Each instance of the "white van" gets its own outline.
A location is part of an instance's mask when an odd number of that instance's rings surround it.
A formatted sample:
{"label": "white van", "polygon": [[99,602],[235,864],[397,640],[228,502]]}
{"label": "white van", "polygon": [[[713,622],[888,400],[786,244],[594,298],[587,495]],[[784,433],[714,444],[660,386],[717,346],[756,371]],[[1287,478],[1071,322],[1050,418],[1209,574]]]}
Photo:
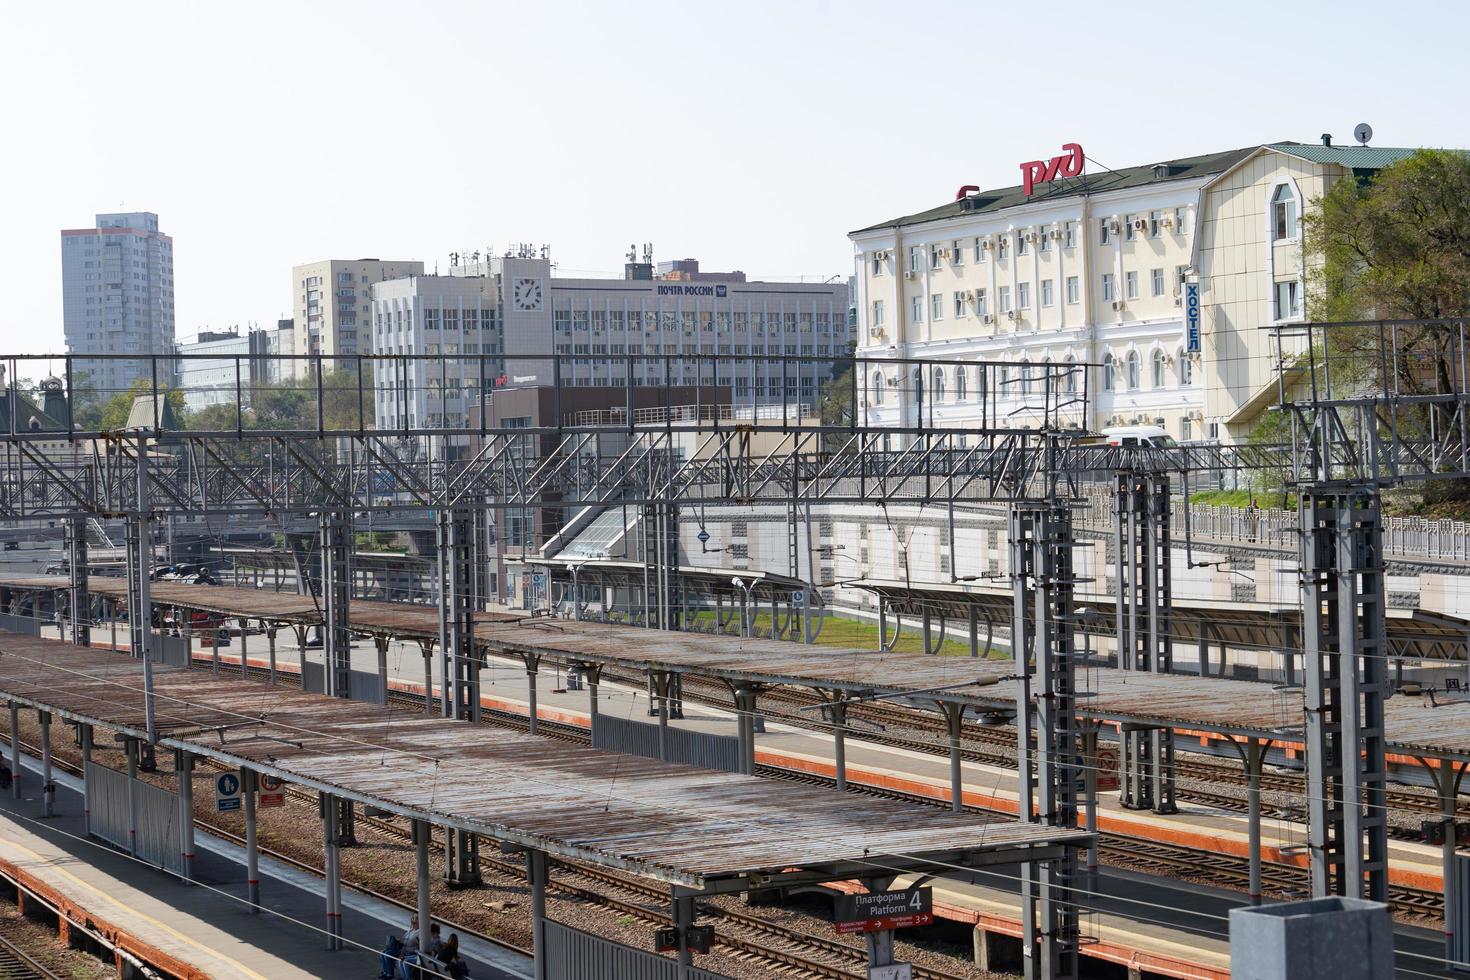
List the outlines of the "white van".
{"label": "white van", "polygon": [[1101,430],[1106,445],[1128,448],[1150,447],[1155,448],[1167,448],[1177,445],[1176,441],[1160,426],[1139,425],[1108,428]]}

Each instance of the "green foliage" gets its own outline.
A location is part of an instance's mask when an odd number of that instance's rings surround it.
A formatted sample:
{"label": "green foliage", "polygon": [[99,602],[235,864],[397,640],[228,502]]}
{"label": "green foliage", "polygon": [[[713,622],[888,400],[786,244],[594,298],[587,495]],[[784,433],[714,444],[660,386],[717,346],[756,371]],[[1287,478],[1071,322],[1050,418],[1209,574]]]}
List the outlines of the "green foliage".
{"label": "green foliage", "polygon": [[[153,394],[155,390],[150,379],[138,378],[125,390],[117,393],[96,407],[95,414],[88,418],[95,418],[96,428],[102,431],[118,430],[126,426],[136,399]],[[182,424],[187,424],[187,412],[182,391],[175,389],[165,391],[165,396],[173,411],[176,419]],[[87,428],[79,417],[78,428]]]}
{"label": "green foliage", "polygon": [[[857,407],[853,401],[855,361],[851,359],[856,345],[850,343],[846,355],[848,361],[844,369],[824,382],[821,387],[818,404],[821,423],[827,426],[847,426],[851,424]],[[824,436],[825,448],[833,448],[834,444],[840,444],[843,437],[839,434]]]}
{"label": "green foliage", "polygon": [[[187,427],[197,431],[233,431],[237,426],[251,430],[316,430],[318,423],[316,378],[309,377],[256,384],[250,390],[249,403],[238,419],[235,403],[210,406],[191,415]],[[337,370],[324,373],[321,384],[322,424],[330,431],[373,427],[372,387],[365,381],[359,390],[357,373],[351,371]]]}

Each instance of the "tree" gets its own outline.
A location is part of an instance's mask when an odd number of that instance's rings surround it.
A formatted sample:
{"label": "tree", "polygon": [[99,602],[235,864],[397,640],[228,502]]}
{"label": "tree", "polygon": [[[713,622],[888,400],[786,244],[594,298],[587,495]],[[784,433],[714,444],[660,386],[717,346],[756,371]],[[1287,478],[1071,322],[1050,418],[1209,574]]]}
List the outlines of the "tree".
{"label": "tree", "polygon": [[[119,392],[103,403],[97,416],[98,428],[103,431],[115,431],[125,427],[137,398],[152,395],[155,390],[151,381],[145,378],[137,378],[126,390]],[[177,389],[168,389],[163,393],[173,411],[175,419],[182,425],[187,425],[187,411],[183,392]]]}
{"label": "tree", "polygon": [[[855,364],[854,355],[855,345],[850,343],[844,360],[834,361],[831,367],[846,366],[821,384],[818,406],[821,422],[825,426],[837,427],[848,426],[852,423],[857,407],[854,402],[854,378]],[[839,446],[846,437],[839,433],[824,435],[824,448],[831,449]]]}
{"label": "tree", "polygon": [[[1314,320],[1327,322],[1361,320],[1432,320],[1470,315],[1470,155],[1455,151],[1422,149],[1365,179],[1338,181],[1303,219],[1306,255],[1322,258],[1309,277],[1308,310]],[[1339,328],[1326,333],[1326,354],[1331,357],[1335,393],[1342,394],[1354,386],[1359,394],[1381,393],[1389,387],[1408,396],[1455,391],[1460,379],[1455,327],[1437,324],[1392,326],[1393,359],[1386,372],[1380,356],[1378,329]],[[1428,406],[1400,405],[1395,421],[1400,437],[1421,438],[1455,424],[1456,405],[1443,402]],[[1433,497],[1450,488],[1437,486],[1426,493]]]}

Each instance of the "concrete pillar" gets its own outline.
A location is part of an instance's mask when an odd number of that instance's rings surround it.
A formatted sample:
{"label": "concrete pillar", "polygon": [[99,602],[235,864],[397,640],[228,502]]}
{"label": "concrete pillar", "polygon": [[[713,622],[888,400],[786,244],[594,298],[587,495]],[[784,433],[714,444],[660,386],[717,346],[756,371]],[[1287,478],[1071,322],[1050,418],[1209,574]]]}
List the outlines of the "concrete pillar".
{"label": "concrete pillar", "polygon": [[177,754],[176,767],[178,771],[180,850],[186,880],[193,880],[194,844],[193,782],[193,753],[181,751]]}
{"label": "concrete pillar", "polygon": [[1233,976],[1253,980],[1376,980],[1394,975],[1393,928],[1386,903],[1347,897],[1328,897],[1256,907],[1236,907],[1229,912],[1230,963]]}
{"label": "concrete pillar", "polygon": [[244,678],[248,677],[248,650],[247,641],[249,624],[249,620],[243,618],[239,620],[240,630],[240,655],[241,677]]}
{"label": "concrete pillar", "polygon": [[539,663],[539,658],[526,657],[525,661],[528,690],[528,730],[530,735],[536,735],[538,731],[537,679]]}
{"label": "concrete pillar", "polygon": [[52,778],[51,723],[51,714],[46,711],[38,711],[38,718],[40,722],[43,766],[43,812],[45,817],[52,817],[55,812],[55,786]]}
{"label": "concrete pillar", "polygon": [[951,806],[952,812],[959,813],[964,810],[961,747],[961,738],[965,705],[941,701],[940,709],[945,721],[949,741],[950,787],[952,801]]}
{"label": "concrete pillar", "polygon": [[1246,770],[1247,782],[1249,875],[1248,894],[1251,905],[1259,905],[1261,901],[1262,856],[1261,851],[1261,780],[1264,745],[1259,739],[1249,738],[1246,747]]}
{"label": "concrete pillar", "polygon": [[377,655],[377,671],[381,687],[380,704],[386,706],[388,695],[389,683],[387,653],[390,642],[389,638],[384,636],[374,636],[374,642]]}
{"label": "concrete pillar", "polygon": [[276,640],[278,629],[274,626],[266,626],[266,633],[268,641],[269,659],[269,686],[275,686],[277,679],[277,667]]}
{"label": "concrete pillar", "polygon": [[[330,794],[321,793],[320,798],[320,807],[323,835],[325,890],[325,916],[329,950],[341,949],[340,936],[340,912],[337,904],[340,886],[336,835],[337,829],[337,800]],[[420,927],[427,928],[422,922]]]}
{"label": "concrete pillar", "polygon": [[135,788],[137,781],[139,745],[136,739],[126,738],[125,742],[127,783],[127,804],[128,818],[129,854],[136,856],[136,836],[137,820]]}
{"label": "concrete pillar", "polygon": [[[847,705],[839,701],[832,703],[829,707],[831,717],[834,743],[834,760],[836,787],[839,791],[847,789],[846,754],[845,742]],[[846,696],[839,693],[839,698]]]}

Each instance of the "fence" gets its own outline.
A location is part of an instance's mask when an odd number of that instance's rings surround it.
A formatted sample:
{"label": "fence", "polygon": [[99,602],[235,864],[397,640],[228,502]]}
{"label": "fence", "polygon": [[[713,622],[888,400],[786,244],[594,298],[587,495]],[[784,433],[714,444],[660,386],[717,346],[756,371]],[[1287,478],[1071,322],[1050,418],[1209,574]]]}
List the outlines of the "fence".
{"label": "fence", "polygon": [[90,833],[154,865],[179,874],[184,872],[180,850],[179,819],[179,799],[177,794],[138,780],[130,779],[127,774],[95,763],[87,763],[85,777],[90,794]]}
{"label": "fence", "polygon": [[0,614],[0,628],[11,632],[38,637],[40,633],[40,621],[34,617]]}
{"label": "fence", "polygon": [[[350,670],[348,698],[376,704],[384,704],[384,688],[382,678],[375,672],[354,670]],[[324,665],[310,661],[302,661],[302,690],[319,694],[325,694]]]}
{"label": "fence", "polygon": [[[644,757],[729,772],[740,772],[739,742],[737,738],[672,727],[662,728],[658,725],[598,714],[594,720],[592,730],[592,745],[596,748]],[[664,752],[660,751],[661,739]]]}
{"label": "fence", "polygon": [[[1195,538],[1294,550],[1299,548],[1298,517],[1295,511],[1260,507],[1255,509],[1204,504],[1187,505],[1190,535]],[[1470,561],[1470,522],[1450,519],[1432,519],[1410,516],[1385,516],[1383,538],[1385,553],[1392,556],[1430,560]],[[1108,487],[1088,486],[1083,490],[1087,505],[1079,522],[1092,527],[1112,527],[1114,520],[1114,495]],[[1171,517],[1175,541],[1183,541],[1186,504],[1174,502]]]}
{"label": "fence", "polygon": [[639,950],[592,935],[548,919],[544,922],[546,975],[549,980],[584,980],[589,977],[600,977],[612,980],[729,980],[724,975],[690,967],[682,969],[674,959]]}

